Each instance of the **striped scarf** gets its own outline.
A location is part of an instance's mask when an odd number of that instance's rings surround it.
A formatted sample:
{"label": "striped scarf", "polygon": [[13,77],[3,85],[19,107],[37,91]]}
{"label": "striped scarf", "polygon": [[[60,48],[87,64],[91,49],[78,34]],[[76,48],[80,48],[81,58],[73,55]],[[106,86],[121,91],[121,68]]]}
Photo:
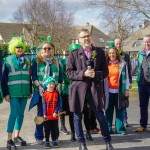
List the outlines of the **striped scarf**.
{"label": "striped scarf", "polygon": [[47,58],[42,55],[43,60],[46,64],[45,69],[45,73],[44,78],[48,77],[50,73],[50,64],[52,64],[53,58],[54,57]]}
{"label": "striped scarf", "polygon": [[121,74],[122,76],[122,90],[121,88],[122,94],[125,94],[126,86],[126,67],[123,67]]}

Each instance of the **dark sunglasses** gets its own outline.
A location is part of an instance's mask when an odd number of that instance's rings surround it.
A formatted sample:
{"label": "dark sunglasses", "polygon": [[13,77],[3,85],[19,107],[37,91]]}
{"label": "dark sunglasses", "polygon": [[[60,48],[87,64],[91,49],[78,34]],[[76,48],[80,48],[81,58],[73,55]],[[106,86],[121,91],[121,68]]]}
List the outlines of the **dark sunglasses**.
{"label": "dark sunglasses", "polygon": [[21,48],[22,49],[24,47],[20,46],[15,47],[18,49]]}
{"label": "dark sunglasses", "polygon": [[50,47],[46,47],[42,49],[46,50],[48,49],[49,50],[53,49]]}

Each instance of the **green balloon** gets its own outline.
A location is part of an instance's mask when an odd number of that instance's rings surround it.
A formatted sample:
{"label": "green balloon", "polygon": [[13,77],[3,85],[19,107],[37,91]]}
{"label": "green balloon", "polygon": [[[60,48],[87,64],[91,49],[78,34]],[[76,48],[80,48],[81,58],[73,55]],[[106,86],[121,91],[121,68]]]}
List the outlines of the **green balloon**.
{"label": "green balloon", "polygon": [[79,44],[71,44],[69,47],[69,51],[73,51],[80,48],[82,46]]}

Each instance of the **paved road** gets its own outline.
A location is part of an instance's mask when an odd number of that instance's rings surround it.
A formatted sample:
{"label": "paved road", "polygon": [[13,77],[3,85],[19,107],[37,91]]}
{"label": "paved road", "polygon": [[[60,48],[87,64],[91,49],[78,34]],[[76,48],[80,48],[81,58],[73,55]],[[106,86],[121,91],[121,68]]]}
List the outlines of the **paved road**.
{"label": "paved road", "polygon": [[[128,135],[112,135],[112,143],[115,149],[118,150],[150,150],[150,129],[146,132],[141,133],[137,133],[134,131],[138,126],[139,128],[139,106],[137,94],[132,93],[130,96],[130,106],[128,109],[128,115],[129,119],[128,120],[130,125],[131,125],[127,130]],[[29,112],[27,111],[28,107],[29,103],[28,102],[27,108],[25,114],[24,124],[22,129],[22,133],[21,136],[27,141],[28,145],[29,146],[22,147],[18,146],[18,150],[41,150],[43,149],[43,145],[37,145],[33,136],[35,126],[33,121],[34,115],[35,117],[36,108],[35,108]],[[6,150],[6,144],[7,136],[6,129],[7,125],[7,121],[9,114],[9,103],[5,102],[0,106],[0,150]],[[61,150],[78,150],[78,143],[76,142],[71,142],[69,141],[70,137],[70,135],[66,135],[60,134],[59,144],[59,148],[56,149]],[[95,134],[97,135],[93,135],[94,141],[92,142],[87,141],[88,149],[91,150],[104,150],[105,148],[105,144],[100,134]],[[68,116],[66,119],[66,125],[69,130],[68,120]],[[150,115],[149,117],[149,122],[150,120]],[[147,127],[150,128],[150,125]],[[50,148],[53,149],[55,148]]]}

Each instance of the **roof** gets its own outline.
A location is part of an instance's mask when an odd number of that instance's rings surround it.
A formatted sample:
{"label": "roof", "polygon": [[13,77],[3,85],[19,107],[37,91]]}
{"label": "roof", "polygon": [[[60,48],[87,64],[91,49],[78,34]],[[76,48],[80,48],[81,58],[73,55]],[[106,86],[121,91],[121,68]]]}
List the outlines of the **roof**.
{"label": "roof", "polygon": [[3,40],[3,42],[8,43],[11,39],[15,32],[16,35],[20,35],[21,32],[23,32],[23,25],[15,23],[0,23],[0,34]]}
{"label": "roof", "polygon": [[134,47],[135,42],[137,42],[139,40],[143,39],[144,35],[149,34],[150,34],[150,26],[146,26],[146,27],[140,29],[134,33],[129,37],[127,39],[122,42],[124,43],[123,50],[126,51],[138,51],[143,48],[143,44],[136,47]]}
{"label": "roof", "polygon": [[112,41],[112,37],[111,39],[108,35],[105,34],[94,26],[92,25],[88,25],[86,26],[75,26],[75,30],[76,29],[75,33],[72,38],[77,39],[78,39],[78,34],[80,30],[84,28],[89,30],[90,33],[93,41],[93,45],[99,47],[105,48],[105,47],[108,43],[108,41]]}
{"label": "roof", "polygon": [[[74,39],[78,39],[78,34],[81,29],[84,28],[88,29],[90,31],[93,42],[93,45],[98,47],[105,48],[106,44],[107,46],[108,41],[109,41],[113,40],[108,36],[95,27],[96,26],[90,25],[86,25],[88,26],[75,26],[74,29],[75,29],[73,34],[71,38]],[[27,34],[26,32],[27,30],[25,29],[23,24],[13,23],[0,23],[0,34],[2,37],[4,43],[8,43],[11,39],[15,32],[17,34],[15,35],[20,35],[21,32],[24,32],[25,36]],[[27,35],[28,39],[30,39],[29,36],[28,37]]]}

